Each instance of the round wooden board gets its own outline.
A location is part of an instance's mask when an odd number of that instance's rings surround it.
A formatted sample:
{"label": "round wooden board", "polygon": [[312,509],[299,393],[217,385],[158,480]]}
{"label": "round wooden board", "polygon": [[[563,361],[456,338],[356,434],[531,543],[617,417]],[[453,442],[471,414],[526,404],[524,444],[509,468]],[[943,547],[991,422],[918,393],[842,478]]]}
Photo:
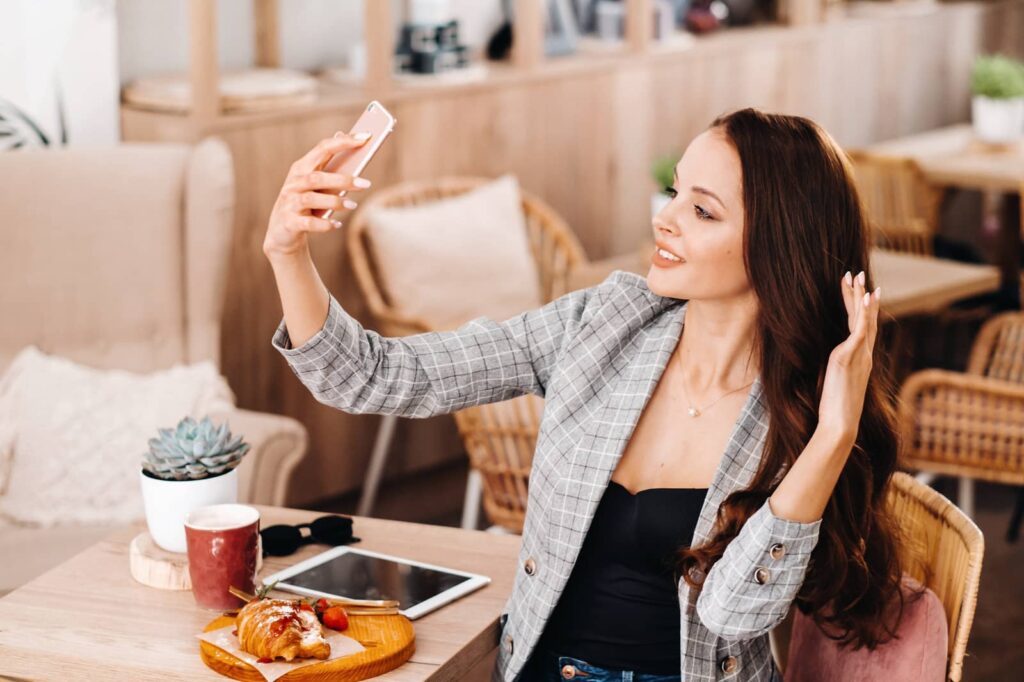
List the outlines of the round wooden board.
{"label": "round wooden board", "polygon": [[[187,554],[169,552],[158,546],[148,532],[144,531],[132,539],[129,547],[130,573],[135,580],[150,587],[169,590],[191,590],[191,582],[188,566]],[[262,567],[262,540],[260,536],[257,554],[257,573]]]}
{"label": "round wooden board", "polygon": [[[399,667],[411,657],[415,649],[415,637],[412,624],[405,616],[393,614],[389,615],[358,615],[349,617],[349,627],[343,633],[359,641],[375,641],[380,643],[362,652],[330,661],[298,668],[279,678],[280,682],[316,681],[327,682],[354,682],[371,678]],[[255,682],[265,682],[265,678],[253,667],[232,655],[204,641],[200,641],[200,655],[205,664],[212,669],[234,679]],[[234,624],[236,618],[222,615],[207,625],[203,631],[207,632]]]}

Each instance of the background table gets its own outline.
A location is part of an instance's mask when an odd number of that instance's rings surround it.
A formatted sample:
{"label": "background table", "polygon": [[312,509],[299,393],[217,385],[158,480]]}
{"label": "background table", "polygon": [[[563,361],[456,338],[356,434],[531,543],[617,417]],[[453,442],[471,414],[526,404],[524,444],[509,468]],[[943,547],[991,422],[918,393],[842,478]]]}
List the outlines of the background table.
{"label": "background table", "polygon": [[[995,266],[970,264],[944,259],[917,256],[873,248],[871,258],[874,278],[878,286],[882,287],[882,311],[894,318],[939,310],[956,301],[997,290],[1000,284],[1000,272]],[[568,281],[569,290],[592,286],[600,282],[614,270],[619,269],[646,275],[650,267],[650,252],[645,248],[626,255],[589,263],[575,271]]]}
{"label": "background table", "polygon": [[868,149],[873,153],[912,158],[917,162],[928,181],[940,187],[957,187],[999,195],[1001,201],[998,261],[1002,272],[1002,286],[1007,300],[1019,306],[1021,239],[1021,189],[1024,184],[1024,146],[1020,143],[1004,145],[991,145],[976,140],[970,124],[961,124],[937,129],[872,145]]}
{"label": "background table", "polygon": [[[206,667],[200,659],[197,635],[218,613],[197,608],[190,591],[164,591],[142,586],[130,577],[127,545],[145,527],[140,524],[136,529],[115,534],[0,600],[0,679],[57,680],[129,680],[136,682],[175,680],[228,680]],[[487,586],[413,622],[417,648],[409,663],[376,679],[391,681],[438,680],[488,680],[499,637],[498,617],[513,587],[520,537],[368,518],[355,517],[355,535],[363,539],[353,546],[488,575],[493,581]],[[321,513],[260,506],[263,525],[309,522]],[[322,545],[308,545],[290,557],[267,557],[260,575],[267,575],[328,549]]]}

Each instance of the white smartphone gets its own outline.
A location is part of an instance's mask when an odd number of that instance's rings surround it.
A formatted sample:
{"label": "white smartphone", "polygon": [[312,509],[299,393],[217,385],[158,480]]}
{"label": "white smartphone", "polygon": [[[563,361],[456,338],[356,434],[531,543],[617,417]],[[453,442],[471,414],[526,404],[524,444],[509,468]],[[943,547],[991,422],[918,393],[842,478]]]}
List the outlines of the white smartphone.
{"label": "white smartphone", "polygon": [[[352,128],[349,134],[354,136],[360,133],[369,133],[372,137],[360,147],[336,154],[327,161],[322,170],[333,173],[339,173],[355,176],[359,176],[393,130],[397,120],[376,99],[369,104]],[[333,213],[331,208],[322,213],[322,218],[330,220]],[[342,191],[338,196],[345,196],[346,192]]]}

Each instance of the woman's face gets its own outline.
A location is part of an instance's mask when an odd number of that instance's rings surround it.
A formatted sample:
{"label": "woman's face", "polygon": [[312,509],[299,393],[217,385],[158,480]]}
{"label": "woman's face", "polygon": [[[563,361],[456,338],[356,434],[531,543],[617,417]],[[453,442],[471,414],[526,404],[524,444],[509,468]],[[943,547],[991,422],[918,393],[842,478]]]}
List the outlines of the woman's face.
{"label": "woman's face", "polygon": [[654,237],[658,246],[681,258],[679,262],[665,260],[655,251],[647,278],[648,288],[658,295],[681,299],[722,299],[740,296],[750,291],[743,255],[744,212],[741,163],[737,152],[722,130],[710,129],[694,139],[675,168],[674,199],[653,218]]}

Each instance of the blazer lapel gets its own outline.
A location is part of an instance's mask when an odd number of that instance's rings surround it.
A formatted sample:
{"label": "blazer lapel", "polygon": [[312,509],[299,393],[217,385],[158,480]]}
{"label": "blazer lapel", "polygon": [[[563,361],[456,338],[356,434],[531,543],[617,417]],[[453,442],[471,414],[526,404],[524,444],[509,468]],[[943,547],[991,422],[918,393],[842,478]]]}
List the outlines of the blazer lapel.
{"label": "blazer lapel", "polygon": [[[645,325],[623,352],[628,359],[624,367],[609,379],[613,385],[606,399],[599,401],[592,418],[588,419],[581,440],[572,450],[565,476],[559,482],[559,493],[555,498],[553,523],[550,531],[558,555],[565,563],[567,575],[575,561],[598,504],[621,457],[623,450],[656,386],[679,339],[685,314],[685,304],[664,311],[666,304],[671,305],[674,299],[656,299],[652,306],[654,315],[661,315],[656,321]],[[630,347],[639,347],[632,356],[628,355]],[[617,363],[612,359],[612,372]]]}

